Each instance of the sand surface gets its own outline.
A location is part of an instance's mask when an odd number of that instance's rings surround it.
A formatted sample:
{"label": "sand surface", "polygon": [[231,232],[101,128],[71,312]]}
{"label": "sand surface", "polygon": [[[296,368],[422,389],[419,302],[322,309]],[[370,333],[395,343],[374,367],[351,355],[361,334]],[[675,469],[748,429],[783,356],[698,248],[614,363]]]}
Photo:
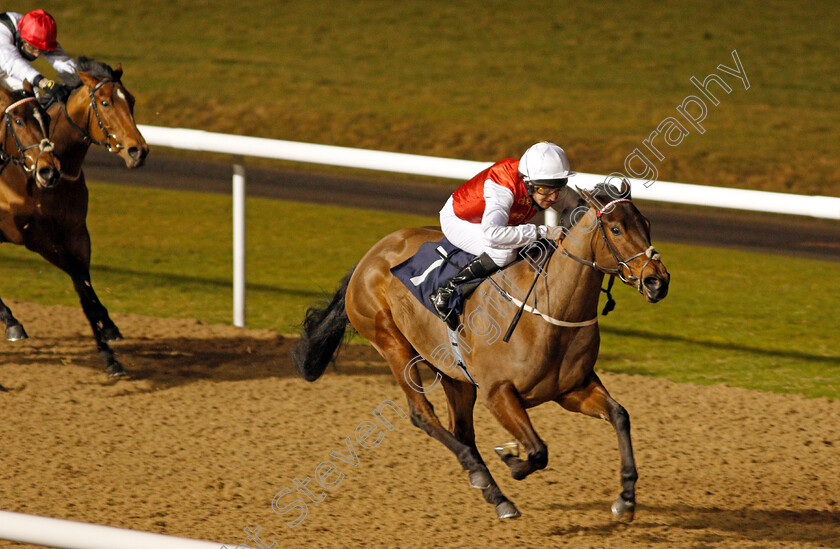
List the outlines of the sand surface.
{"label": "sand surface", "polygon": [[[840,547],[840,402],[714,386],[704,387],[636,376],[602,374],[603,382],[630,413],[639,475],[636,521],[629,525],[612,522],[609,507],[619,490],[617,443],[610,424],[545,405],[531,411],[532,421],[551,451],[547,469],[515,482],[490,447],[510,439],[479,402],[476,408],[477,442],[502,489],[524,515],[516,521],[500,522],[446,449],[390,410],[383,412],[394,428],[389,431],[371,412],[388,399],[407,412],[406,401],[380,358],[369,347],[347,347],[336,365],[314,384],[295,378],[287,353],[295,339],[269,332],[203,324],[192,320],[113,315],[127,339],[113,345],[133,379],[113,381],[103,373],[81,310],[9,302],[31,337],[26,342],[0,342],[0,383],[9,391],[0,393],[0,509],[222,542],[231,548],[248,542],[244,528],[257,529],[265,547],[390,547],[665,547]],[[377,447],[363,449],[354,437],[357,426],[376,420],[383,438]],[[308,502],[306,515],[294,529],[285,524],[301,517],[299,506],[282,515],[271,510],[273,497],[288,487],[293,493],[278,498],[278,509],[300,498]],[[322,477],[333,489],[316,488],[316,468],[329,459],[339,469]],[[430,395],[439,414],[446,419],[444,394],[441,388]],[[308,500],[293,483],[307,478],[316,503]],[[330,456],[332,452],[359,463],[352,465]],[[24,546],[0,540],[0,548]]]}

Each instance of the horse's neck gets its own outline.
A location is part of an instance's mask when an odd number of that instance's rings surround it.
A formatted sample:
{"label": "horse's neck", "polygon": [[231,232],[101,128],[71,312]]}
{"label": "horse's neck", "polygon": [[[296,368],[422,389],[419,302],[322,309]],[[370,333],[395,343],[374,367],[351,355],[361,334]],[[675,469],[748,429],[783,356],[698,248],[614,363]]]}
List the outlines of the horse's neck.
{"label": "horse's neck", "polygon": [[562,242],[562,249],[557,250],[548,265],[546,276],[543,280],[538,298],[548,301],[544,312],[555,319],[572,322],[589,320],[597,314],[597,305],[604,274],[564,255],[563,248],[580,258],[589,261],[594,261],[594,251],[599,233],[595,228],[588,231],[581,226],[594,227],[594,220],[593,224],[579,223],[567,232]]}
{"label": "horse's neck", "polygon": [[[59,103],[52,108],[50,114],[51,118],[56,121],[51,132],[51,139],[55,145],[55,154],[60,157],[62,164],[62,171],[71,175],[79,173],[91,142],[80,132],[79,127],[89,135],[88,121],[88,103],[79,97],[87,97],[82,91],[78,91],[67,100],[66,110]],[[74,123],[78,128],[74,127]]]}

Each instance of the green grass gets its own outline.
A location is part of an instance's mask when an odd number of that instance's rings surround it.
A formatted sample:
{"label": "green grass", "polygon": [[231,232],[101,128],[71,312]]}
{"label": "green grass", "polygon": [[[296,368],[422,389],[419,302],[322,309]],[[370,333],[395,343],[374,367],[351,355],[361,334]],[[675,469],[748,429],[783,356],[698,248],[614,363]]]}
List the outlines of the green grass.
{"label": "green grass", "polygon": [[[617,310],[601,320],[603,339],[599,369],[662,376],[678,381],[727,385],[840,399],[840,350],[837,345],[837,309],[840,305],[840,263],[655,242],[673,278],[668,299],[650,306],[633,289],[622,287],[616,289]],[[96,183],[91,185],[90,228],[93,240],[93,283],[105,305],[113,312],[129,312],[161,317],[189,317],[212,323],[231,323],[231,202],[228,196],[130,187]],[[344,273],[381,237],[402,227],[437,224],[433,218],[252,198],[247,200],[248,327],[294,332],[307,306],[331,295]],[[24,249],[6,244],[0,248],[0,297],[45,304],[78,304],[67,276]]]}
{"label": "green grass", "polygon": [[[71,54],[86,54],[114,64],[123,62],[126,83],[138,98],[137,115],[140,123],[479,160],[518,155],[535,140],[552,139],[567,149],[576,170],[605,174],[623,168],[623,160],[689,95],[698,93],[688,80],[692,75],[702,79],[720,64],[732,67],[731,50],[737,50],[751,84],[748,90],[734,77],[725,77],[733,92],[719,92],[720,106],[709,106],[704,135],[694,131],[676,148],[664,147],[665,160],[657,164],[661,180],[840,196],[840,109],[840,67],[838,59],[840,12],[832,2],[772,0],[672,2],[557,2],[546,0],[503,2],[482,0],[406,2],[363,0],[352,2],[247,0],[235,3],[218,0],[146,0],[140,9],[90,0],[54,1],[47,7],[58,19],[60,41]],[[18,12],[42,6],[29,0],[12,5]]]}
{"label": "green grass", "polygon": [[[232,228],[230,196],[176,191],[168,191],[91,183],[89,226],[93,243],[92,272],[94,287],[107,307],[113,310],[163,317],[191,317],[214,323],[231,323],[232,313]],[[291,332],[300,321],[305,307],[335,289],[343,275],[380,237],[405,226],[430,224],[431,219],[417,216],[365,212],[328,206],[316,207],[299,203],[252,198],[247,200],[247,234],[248,326]],[[67,276],[27,250],[7,244],[0,248],[2,260],[0,296],[42,303],[77,304],[77,297]],[[37,281],[18,288],[19,280]]]}

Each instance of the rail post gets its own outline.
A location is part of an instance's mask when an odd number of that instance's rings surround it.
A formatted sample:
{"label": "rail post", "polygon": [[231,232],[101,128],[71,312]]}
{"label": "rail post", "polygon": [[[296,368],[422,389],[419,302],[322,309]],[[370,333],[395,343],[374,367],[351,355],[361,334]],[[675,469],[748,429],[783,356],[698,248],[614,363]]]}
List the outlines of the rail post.
{"label": "rail post", "polygon": [[245,242],[246,238],[245,223],[245,190],[246,180],[244,162],[242,156],[237,156],[233,168],[232,186],[233,206],[233,326],[245,327],[245,282],[246,278],[245,259]]}

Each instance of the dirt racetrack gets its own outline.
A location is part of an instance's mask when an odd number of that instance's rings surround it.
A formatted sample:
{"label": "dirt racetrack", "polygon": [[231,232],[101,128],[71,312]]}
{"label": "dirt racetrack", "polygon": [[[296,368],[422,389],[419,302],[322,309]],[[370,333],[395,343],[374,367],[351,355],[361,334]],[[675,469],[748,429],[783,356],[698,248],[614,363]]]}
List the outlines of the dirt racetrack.
{"label": "dirt racetrack", "polygon": [[[757,392],[719,386],[705,387],[634,376],[603,374],[604,383],[631,414],[639,475],[637,520],[630,525],[612,523],[609,507],[619,490],[617,446],[611,426],[547,404],[531,411],[532,420],[550,449],[549,468],[516,482],[489,448],[509,438],[480,403],[476,408],[478,444],[500,486],[524,515],[516,521],[499,522],[446,449],[386,407],[383,416],[393,424],[377,447],[365,449],[355,441],[354,430],[386,399],[406,410],[405,400],[379,357],[369,347],[346,347],[337,367],[313,384],[296,378],[286,354],[294,338],[185,320],[113,315],[127,339],[114,346],[134,379],[111,381],[102,373],[81,309],[11,303],[11,308],[26,327],[31,339],[18,343],[0,342],[0,382],[9,392],[0,392],[0,481],[3,509],[224,542],[231,548],[248,540],[243,528],[257,528],[265,547],[414,547],[763,547],[840,547],[840,402]],[[321,502],[309,502],[307,515],[295,529],[285,525],[300,515],[294,507],[285,517],[271,511],[274,494],[309,476],[315,497],[315,469],[328,459],[345,475]],[[349,458],[347,437],[359,461],[356,467],[330,457],[331,451]],[[430,393],[439,413],[446,416],[442,389]],[[304,495],[296,493],[279,499],[281,507]],[[22,546],[0,541],[1,548]]]}

